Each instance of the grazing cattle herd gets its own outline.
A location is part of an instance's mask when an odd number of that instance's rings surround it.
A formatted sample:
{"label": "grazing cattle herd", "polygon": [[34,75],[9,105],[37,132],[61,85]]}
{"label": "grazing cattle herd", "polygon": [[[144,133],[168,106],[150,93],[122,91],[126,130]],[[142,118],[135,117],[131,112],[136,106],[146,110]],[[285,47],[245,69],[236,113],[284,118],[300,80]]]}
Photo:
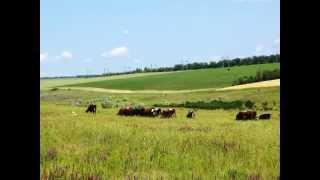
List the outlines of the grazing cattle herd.
{"label": "grazing cattle herd", "polygon": [[[236,120],[255,120],[257,119],[257,115],[256,111],[248,111],[244,112],[239,112],[236,116]],[[271,118],[271,114],[267,113],[266,113],[259,115],[259,119],[263,120],[267,120]]]}
{"label": "grazing cattle herd", "polygon": [[[162,118],[167,118],[176,117],[176,111],[174,108],[164,109],[152,107],[151,108],[139,107],[134,107],[128,106],[126,107],[120,108],[117,114],[117,115],[124,116],[138,116],[151,117],[155,117],[159,116]],[[236,120],[256,120],[257,118],[257,112],[255,111],[243,111],[236,114]],[[260,115],[259,114],[258,119],[263,120],[267,120],[271,118],[271,114],[269,113],[264,113]],[[96,105],[92,104],[90,104],[87,109],[86,112],[87,113],[89,112],[95,114],[96,112]],[[195,110],[189,110],[187,113],[186,117],[189,118],[195,118]]]}
{"label": "grazing cattle herd", "polygon": [[152,117],[156,117],[160,115],[160,117],[167,118],[171,118],[169,117],[175,116],[175,109],[169,108],[171,109],[167,109],[161,110],[160,108],[156,108],[152,107],[153,108],[137,107],[131,107],[130,106],[121,108],[120,109],[117,114],[121,116],[139,116]]}

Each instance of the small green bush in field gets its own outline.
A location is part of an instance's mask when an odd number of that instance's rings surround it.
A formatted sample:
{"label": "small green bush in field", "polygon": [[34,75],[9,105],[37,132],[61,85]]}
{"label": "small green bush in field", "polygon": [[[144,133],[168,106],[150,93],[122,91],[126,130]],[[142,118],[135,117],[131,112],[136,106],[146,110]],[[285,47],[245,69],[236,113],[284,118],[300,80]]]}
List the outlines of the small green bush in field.
{"label": "small green bush in field", "polygon": [[189,108],[208,109],[242,109],[243,107],[244,102],[240,100],[230,101],[213,100],[208,102],[203,101],[199,101],[193,102],[187,101],[183,103],[179,103],[161,104],[154,104],[154,106],[159,107],[182,107]]}
{"label": "small green bush in field", "polygon": [[112,108],[113,105],[111,101],[107,100],[106,100],[102,102],[101,103],[101,107],[104,109],[108,108]]}
{"label": "small green bush in field", "polygon": [[245,107],[251,109],[254,107],[254,102],[253,102],[249,100],[245,102]]}
{"label": "small green bush in field", "polygon": [[266,111],[268,110],[272,110],[273,108],[268,106],[268,102],[266,101],[261,104],[262,105],[262,109]]}

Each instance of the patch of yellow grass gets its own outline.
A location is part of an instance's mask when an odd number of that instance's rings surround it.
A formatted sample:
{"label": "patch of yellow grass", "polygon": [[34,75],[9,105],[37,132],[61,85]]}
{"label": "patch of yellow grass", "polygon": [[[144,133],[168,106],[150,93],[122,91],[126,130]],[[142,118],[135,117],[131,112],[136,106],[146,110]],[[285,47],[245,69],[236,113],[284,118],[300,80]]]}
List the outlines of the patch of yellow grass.
{"label": "patch of yellow grass", "polygon": [[272,80],[260,82],[246,84],[234,86],[224,88],[216,89],[217,91],[228,90],[247,89],[245,88],[256,88],[267,87],[280,86],[280,79],[275,79],[277,80]]}

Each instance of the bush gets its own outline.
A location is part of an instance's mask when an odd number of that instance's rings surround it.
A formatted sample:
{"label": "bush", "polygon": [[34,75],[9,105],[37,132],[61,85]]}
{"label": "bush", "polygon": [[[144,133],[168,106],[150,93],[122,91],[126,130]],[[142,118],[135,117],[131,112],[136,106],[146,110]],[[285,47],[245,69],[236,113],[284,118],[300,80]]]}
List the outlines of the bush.
{"label": "bush", "polygon": [[274,108],[268,106],[268,102],[266,101],[261,104],[262,106],[262,108],[264,111],[271,110]]}
{"label": "bush", "polygon": [[199,101],[193,102],[187,101],[183,103],[178,104],[180,103],[161,104],[154,104],[154,106],[163,107],[181,107],[197,109],[242,109],[243,107],[244,102],[239,100],[234,101],[226,102],[219,100],[214,100],[207,102],[203,101]]}
{"label": "bush", "polygon": [[50,90],[51,91],[55,91],[60,90],[56,87],[55,87]]}
{"label": "bush", "polygon": [[263,71],[259,70],[256,72],[256,76],[247,76],[241,77],[234,81],[232,85],[238,85],[250,83],[263,81],[276,79],[280,78],[280,69],[275,69],[271,71],[269,70],[265,70]]}
{"label": "bush", "polygon": [[245,105],[246,108],[252,109],[254,106],[254,102],[253,102],[249,100],[247,101],[246,101],[244,105]]}
{"label": "bush", "polygon": [[101,107],[104,109],[108,108],[112,108],[112,103],[109,101],[103,101],[105,102],[101,102]]}

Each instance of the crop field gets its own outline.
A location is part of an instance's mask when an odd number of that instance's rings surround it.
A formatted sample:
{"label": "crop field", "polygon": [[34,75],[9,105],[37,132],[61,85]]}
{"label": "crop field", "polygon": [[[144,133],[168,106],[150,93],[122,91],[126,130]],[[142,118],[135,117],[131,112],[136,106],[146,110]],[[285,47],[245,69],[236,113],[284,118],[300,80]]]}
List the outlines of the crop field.
{"label": "crop field", "polygon": [[255,75],[257,70],[272,70],[280,67],[280,63],[274,63],[270,64],[263,64],[243,66],[230,67],[230,71],[228,68],[204,69],[177,72],[173,72],[165,74],[157,74],[150,76],[143,76],[126,78],[116,79],[97,80],[97,81],[79,83],[71,84],[67,84],[61,85],[67,87],[79,87],[102,88],[108,89],[131,90],[143,90],[147,89],[152,90],[182,90],[186,89],[191,90],[195,89],[212,88],[220,88],[224,87],[231,86],[234,81],[240,77],[244,76],[248,76]]}

